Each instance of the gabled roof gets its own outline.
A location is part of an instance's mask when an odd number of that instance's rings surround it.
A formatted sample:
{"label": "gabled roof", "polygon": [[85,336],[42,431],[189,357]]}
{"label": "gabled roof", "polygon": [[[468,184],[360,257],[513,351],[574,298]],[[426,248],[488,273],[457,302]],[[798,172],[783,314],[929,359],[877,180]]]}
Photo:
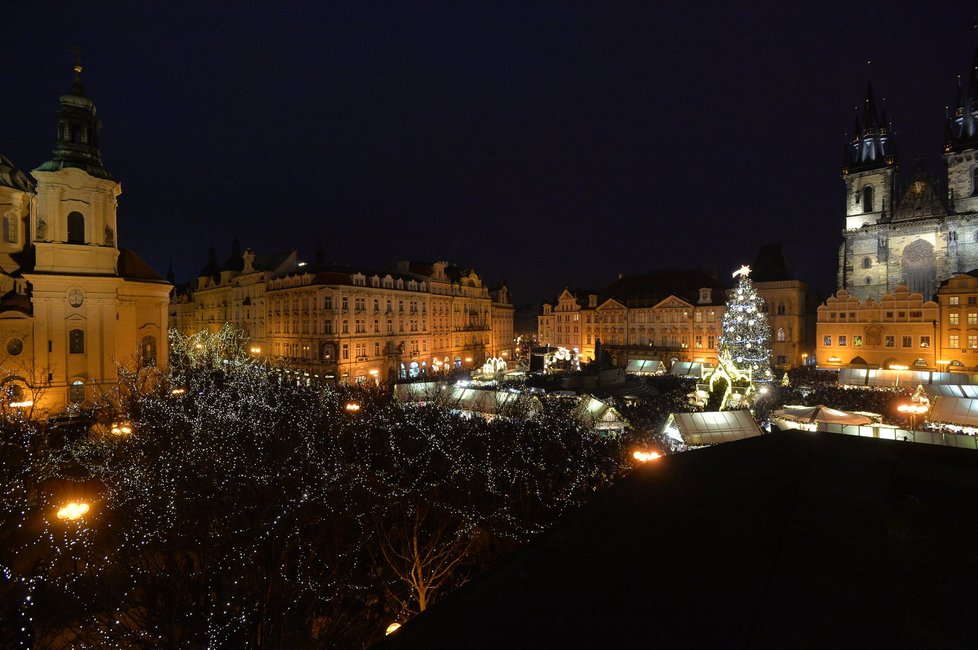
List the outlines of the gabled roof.
{"label": "gabled roof", "polygon": [[726,296],[725,292],[727,288],[715,277],[700,270],[689,270],[669,269],[634,275],[623,275],[599,292],[603,296],[612,297],[631,308],[642,307],[653,307],[672,294],[691,304],[699,304],[699,289],[704,288],[713,289],[710,304],[724,304]]}
{"label": "gabled roof", "polygon": [[168,282],[161,276],[148,264],[137,255],[134,251],[127,249],[119,249],[120,254],[117,267],[119,276],[129,280],[148,282],[155,282],[168,284]]}

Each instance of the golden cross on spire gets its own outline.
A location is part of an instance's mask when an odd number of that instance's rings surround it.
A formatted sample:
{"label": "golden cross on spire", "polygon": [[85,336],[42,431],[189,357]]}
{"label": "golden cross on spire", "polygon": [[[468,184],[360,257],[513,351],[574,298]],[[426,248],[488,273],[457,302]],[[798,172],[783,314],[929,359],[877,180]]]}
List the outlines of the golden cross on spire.
{"label": "golden cross on spire", "polygon": [[73,70],[77,74],[81,74],[83,69],[81,61],[81,57],[82,53],[81,49],[77,46],[73,46],[70,50],[73,56],[74,60]]}

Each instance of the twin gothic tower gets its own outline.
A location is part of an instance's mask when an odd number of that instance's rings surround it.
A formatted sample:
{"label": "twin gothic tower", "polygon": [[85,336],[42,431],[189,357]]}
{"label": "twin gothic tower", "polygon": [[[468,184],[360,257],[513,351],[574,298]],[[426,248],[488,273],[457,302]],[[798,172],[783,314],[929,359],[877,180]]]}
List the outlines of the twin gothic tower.
{"label": "twin gothic tower", "polygon": [[877,300],[900,284],[907,284],[912,292],[920,293],[929,301],[941,282],[956,274],[978,268],[978,51],[976,47],[967,79],[959,83],[956,105],[947,115],[943,156],[946,166],[946,181],[938,186],[921,170],[916,171],[904,189],[898,190],[898,155],[885,108],[879,113],[872,89],[868,86],[864,105],[857,117],[852,139],[846,144],[842,172],[846,188],[846,217],[839,257],[838,286],[861,300],[870,298]]}

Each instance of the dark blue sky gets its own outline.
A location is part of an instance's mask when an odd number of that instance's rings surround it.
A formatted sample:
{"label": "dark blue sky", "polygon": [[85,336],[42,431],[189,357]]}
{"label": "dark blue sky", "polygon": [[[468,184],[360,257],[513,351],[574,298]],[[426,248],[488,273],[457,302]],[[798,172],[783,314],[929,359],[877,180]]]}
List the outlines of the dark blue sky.
{"label": "dark blue sky", "polygon": [[975,6],[965,2],[735,3],[401,2],[377,3],[69,3],[6,0],[0,34],[5,47],[0,106],[0,150],[25,171],[47,159],[54,143],[56,98],[70,86],[70,46],[83,48],[86,86],[102,118],[102,153],[107,168],[124,183],[119,210],[120,245],[134,249],[163,273],[171,256],[179,281],[188,280],[204,263],[211,243],[223,260],[234,236],[260,253],[296,248],[309,259],[320,242],[331,261],[384,269],[398,259],[445,259],[474,268],[491,281],[507,279],[518,303],[549,297],[566,285],[600,287],[620,273],[716,262],[725,271],[753,258],[760,244],[782,241],[797,275],[823,290],[832,290],[841,227],[843,190],[839,172],[845,133],[865,92],[868,58],[877,97],[886,97],[906,173],[918,157],[939,170],[945,105],[954,101],[955,76],[966,73],[975,47]]}

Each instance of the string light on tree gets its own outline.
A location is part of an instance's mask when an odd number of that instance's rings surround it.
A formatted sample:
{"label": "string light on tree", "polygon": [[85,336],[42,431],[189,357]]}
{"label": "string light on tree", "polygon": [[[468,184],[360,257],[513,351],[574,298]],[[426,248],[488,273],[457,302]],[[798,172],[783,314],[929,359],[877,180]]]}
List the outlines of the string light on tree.
{"label": "string light on tree", "polygon": [[749,266],[744,265],[732,274],[737,280],[737,284],[728,300],[726,311],[721,322],[721,333],[718,339],[719,352],[729,354],[730,362],[742,373],[749,375],[752,383],[767,383],[773,379],[770,365],[771,349],[771,331],[764,308],[764,300],[757,293],[749,277],[751,270]]}

